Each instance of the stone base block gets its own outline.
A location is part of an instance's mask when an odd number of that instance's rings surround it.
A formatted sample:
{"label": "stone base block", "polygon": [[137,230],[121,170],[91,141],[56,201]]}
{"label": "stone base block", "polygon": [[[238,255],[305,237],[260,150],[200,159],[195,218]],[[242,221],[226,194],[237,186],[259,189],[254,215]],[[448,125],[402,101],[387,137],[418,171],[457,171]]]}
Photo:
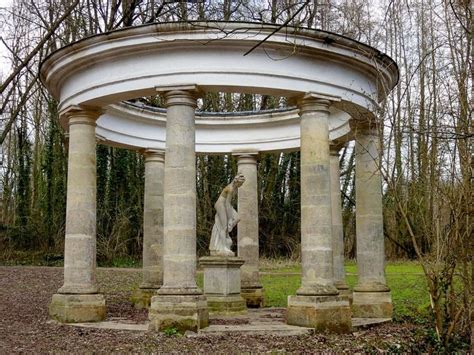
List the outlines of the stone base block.
{"label": "stone base block", "polygon": [[241,290],[240,268],[244,263],[244,259],[237,257],[215,256],[200,257],[199,261],[204,270],[204,294],[209,295],[216,295],[223,296],[240,294]]}
{"label": "stone base block", "polygon": [[361,292],[353,291],[353,298],[352,309],[353,317],[360,318],[392,318],[393,312],[393,307],[392,302],[391,295],[390,291],[384,292]]}
{"label": "stone base block", "polygon": [[149,319],[150,321],[149,330],[156,331],[162,331],[169,328],[175,328],[178,332],[183,333],[188,330],[198,332],[199,329],[207,327],[209,323],[209,313],[206,298],[202,295],[157,295],[152,297],[149,312]]}
{"label": "stone base block", "polygon": [[130,300],[133,304],[136,309],[147,309],[149,308],[151,303],[151,299],[156,293],[157,289],[145,289],[139,288],[133,292],[130,298]]}
{"label": "stone base block", "polygon": [[351,289],[347,288],[342,288],[344,289],[337,288],[339,292],[339,295],[342,296],[347,297],[349,301],[350,306],[352,306],[353,300],[353,293]]}
{"label": "stone base block", "polygon": [[246,313],[246,303],[244,299],[239,295],[220,296],[216,296],[206,295],[208,307],[210,313],[219,314],[239,314]]}
{"label": "stone base block", "polygon": [[100,294],[53,294],[51,302],[49,306],[49,314],[51,318],[63,323],[71,323],[94,322],[103,321],[106,317],[106,308],[104,296]]}
{"label": "stone base block", "polygon": [[329,331],[337,333],[346,333],[350,332],[352,328],[351,311],[347,297],[341,296],[297,296],[288,296],[287,323],[293,325],[313,328],[317,331]]}
{"label": "stone base block", "polygon": [[241,291],[241,295],[246,302],[247,307],[250,308],[263,308],[264,306],[264,293],[263,288],[242,288]]}

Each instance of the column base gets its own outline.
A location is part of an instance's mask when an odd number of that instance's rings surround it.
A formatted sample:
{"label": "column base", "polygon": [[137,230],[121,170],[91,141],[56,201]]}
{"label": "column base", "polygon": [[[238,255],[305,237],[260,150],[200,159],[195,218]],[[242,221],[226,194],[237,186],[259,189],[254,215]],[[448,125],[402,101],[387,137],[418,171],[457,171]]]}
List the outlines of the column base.
{"label": "column base", "polygon": [[338,333],[346,333],[350,332],[352,328],[351,311],[347,297],[341,296],[297,296],[288,296],[287,324],[313,328],[317,331],[328,331]]}
{"label": "column base", "polygon": [[263,308],[264,306],[264,291],[262,287],[258,287],[260,288],[242,288],[241,291],[241,295],[245,301],[248,308]]}
{"label": "column base", "polygon": [[342,284],[335,283],[335,285],[338,291],[340,296],[344,296],[348,298],[350,306],[352,306],[353,300],[353,293],[352,291],[347,284],[340,283]]}
{"label": "column base", "polygon": [[239,295],[216,296],[206,295],[209,313],[214,314],[241,314],[246,313],[246,303],[244,299]]}
{"label": "column base", "polygon": [[392,318],[393,312],[393,308],[391,296],[391,292],[389,291],[380,292],[358,291],[354,291],[353,295],[352,312],[354,317],[359,318]]}
{"label": "column base", "polygon": [[94,322],[103,321],[106,317],[106,310],[105,299],[102,294],[53,294],[49,309],[49,314],[51,318],[63,323],[71,323]]}
{"label": "column base", "polygon": [[169,328],[174,328],[180,333],[184,333],[188,330],[196,332],[203,328],[207,327],[209,323],[209,315],[207,303],[205,296],[201,295],[156,295],[152,297],[149,312],[149,330],[154,331],[162,331]]}
{"label": "column base", "polygon": [[147,309],[149,308],[151,303],[151,299],[156,293],[158,289],[150,288],[137,288],[132,294],[130,298],[130,300],[133,304],[136,309]]}

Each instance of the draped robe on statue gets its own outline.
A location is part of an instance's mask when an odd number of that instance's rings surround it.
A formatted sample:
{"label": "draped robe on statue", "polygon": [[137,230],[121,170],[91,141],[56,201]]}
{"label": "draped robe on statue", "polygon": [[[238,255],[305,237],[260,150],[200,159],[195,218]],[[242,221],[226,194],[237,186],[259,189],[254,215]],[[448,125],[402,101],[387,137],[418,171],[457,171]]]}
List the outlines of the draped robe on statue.
{"label": "draped robe on statue", "polygon": [[237,188],[241,186],[246,179],[242,175],[238,175],[234,178],[233,182],[225,187],[214,206],[216,210],[215,221],[212,231],[209,249],[210,249],[211,255],[215,255],[234,256],[234,253],[231,251],[232,241],[229,234],[240,220],[237,211],[232,206],[231,202],[233,197],[237,191]]}

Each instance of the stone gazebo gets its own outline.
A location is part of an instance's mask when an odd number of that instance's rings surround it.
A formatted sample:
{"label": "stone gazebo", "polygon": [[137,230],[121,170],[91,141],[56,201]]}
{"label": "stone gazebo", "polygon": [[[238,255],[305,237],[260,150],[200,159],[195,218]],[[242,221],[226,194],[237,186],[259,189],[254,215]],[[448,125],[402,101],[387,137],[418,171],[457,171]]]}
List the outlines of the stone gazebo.
{"label": "stone gazebo", "polygon": [[[239,170],[248,180],[239,190],[238,205],[241,221],[238,226],[238,255],[246,261],[242,269],[242,295],[250,306],[262,306],[263,292],[259,279],[258,260],[257,161],[261,152],[301,151],[301,235],[302,281],[297,293],[288,300],[288,324],[346,332],[351,326],[351,310],[348,296],[352,296],[352,317],[390,318],[392,309],[390,292],[385,282],[381,181],[379,171],[379,121],[374,113],[378,103],[398,81],[398,69],[393,60],[377,50],[354,40],[328,32],[287,27],[274,34],[247,56],[242,55],[276,29],[274,25],[247,23],[211,22],[154,24],[115,31],[87,38],[60,49],[46,59],[41,68],[41,80],[59,102],[61,124],[69,133],[69,153],[64,273],[64,284],[51,299],[50,316],[63,322],[99,321],[105,318],[106,306],[95,279],[96,255],[96,142],[138,150],[145,155],[145,170],[143,281],[140,288],[144,300],[152,296],[149,316],[151,329],[162,329],[171,326],[197,330],[208,325],[207,299],[196,285],[196,154],[232,154],[237,157]],[[358,282],[352,294],[345,282],[338,151],[349,140],[356,140],[356,217]],[[294,109],[247,113],[195,113],[198,96],[211,91],[253,93],[285,97],[296,105]],[[123,101],[162,93],[167,110],[154,109]]]}

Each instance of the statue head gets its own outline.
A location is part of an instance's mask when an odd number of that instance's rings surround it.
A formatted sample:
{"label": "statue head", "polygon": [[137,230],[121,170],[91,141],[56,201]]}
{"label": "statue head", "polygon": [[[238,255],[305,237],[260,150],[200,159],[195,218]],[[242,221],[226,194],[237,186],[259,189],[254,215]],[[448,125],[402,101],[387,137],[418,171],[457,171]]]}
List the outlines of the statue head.
{"label": "statue head", "polygon": [[245,178],[243,174],[239,173],[234,177],[232,183],[235,188],[239,188],[245,182]]}

